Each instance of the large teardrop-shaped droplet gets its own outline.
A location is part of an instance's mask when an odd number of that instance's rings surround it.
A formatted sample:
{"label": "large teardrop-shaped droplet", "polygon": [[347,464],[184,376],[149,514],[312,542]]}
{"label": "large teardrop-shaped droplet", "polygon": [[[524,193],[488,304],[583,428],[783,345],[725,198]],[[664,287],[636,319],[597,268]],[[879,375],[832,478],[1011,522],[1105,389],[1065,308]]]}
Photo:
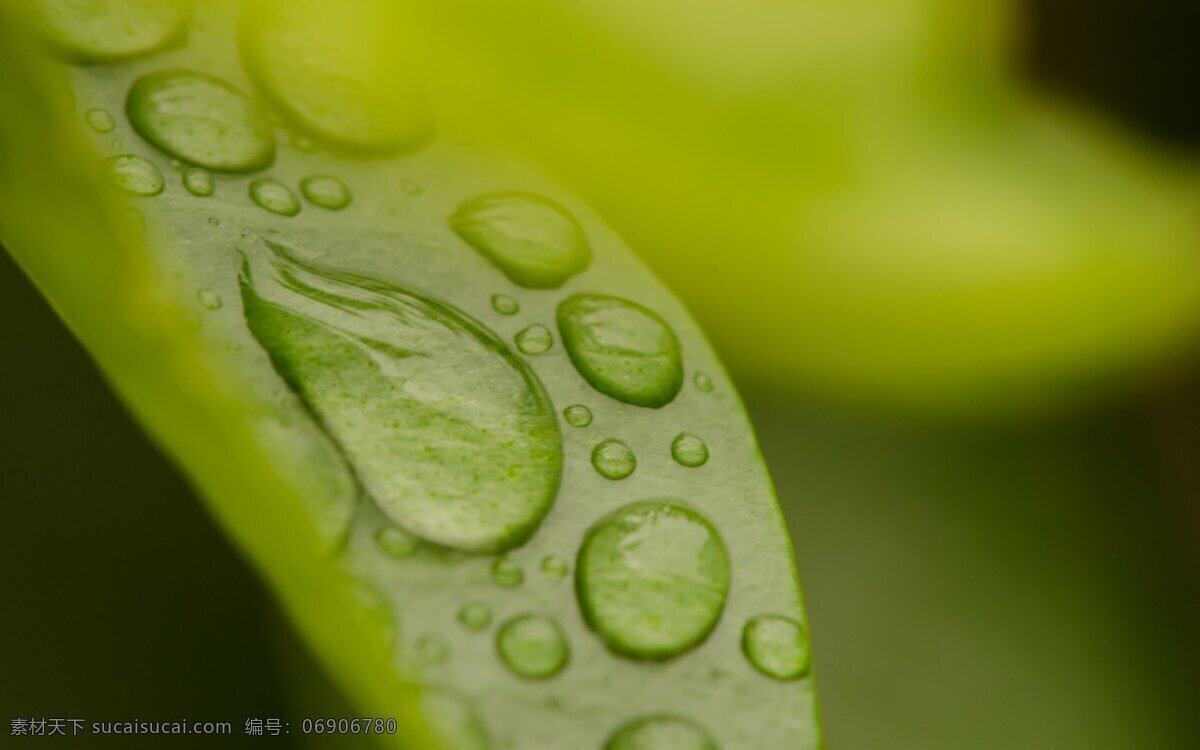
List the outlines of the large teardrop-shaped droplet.
{"label": "large teardrop-shaped droplet", "polygon": [[30,0],[39,30],[56,53],[72,62],[95,63],[112,62],[148,54],[170,43],[182,34],[187,19],[186,0]]}
{"label": "large teardrop-shaped droplet", "polygon": [[668,715],[656,715],[636,719],[619,728],[605,744],[604,750],[717,750],[717,746],[705,730],[694,722],[680,717]]}

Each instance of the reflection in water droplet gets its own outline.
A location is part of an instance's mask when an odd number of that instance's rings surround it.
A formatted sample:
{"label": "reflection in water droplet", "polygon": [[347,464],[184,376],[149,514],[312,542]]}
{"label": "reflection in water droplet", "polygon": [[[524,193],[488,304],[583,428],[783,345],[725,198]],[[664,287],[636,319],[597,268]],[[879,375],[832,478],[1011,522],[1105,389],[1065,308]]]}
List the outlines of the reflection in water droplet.
{"label": "reflection in water droplet", "polygon": [[673,331],[661,317],[641,305],[622,299],[605,295],[575,294],[559,304],[557,315],[560,336],[573,364],[582,376],[597,390],[620,401],[640,406],[658,408],[672,401],[682,387],[683,375],[680,346]]}
{"label": "reflection in water droplet", "polygon": [[477,632],[484,630],[490,625],[492,618],[492,612],[490,607],[483,603],[476,602],[465,605],[459,610],[457,618],[461,625],[469,630]]}
{"label": "reflection in water droplet", "polygon": [[705,730],[692,721],[679,717],[667,715],[656,715],[637,719],[624,725],[613,734],[604,746],[604,750],[718,750],[717,746]]}
{"label": "reflection in water droplet", "polygon": [[519,305],[517,301],[510,296],[502,294],[494,294],[491,298],[491,303],[494,310],[498,313],[504,315],[514,315],[519,312]]}
{"label": "reflection in water droplet", "polygon": [[126,112],[133,127],[142,137],[170,156],[216,171],[241,172],[268,167],[275,159],[275,145],[270,125],[247,96],[226,82],[204,74],[177,70],[169,70],[143,76],[134,83],[126,100]]}
{"label": "reflection in water droplet", "polygon": [[569,425],[578,428],[584,428],[591,424],[593,420],[593,414],[587,406],[580,404],[574,404],[565,408],[563,413],[565,419]]}
{"label": "reflection in water droplet", "polygon": [[698,467],[706,463],[709,457],[708,449],[703,440],[696,436],[688,433],[681,433],[676,436],[671,445],[671,455],[676,462],[685,467]]}
{"label": "reflection in water droplet", "polygon": [[301,208],[299,200],[293,192],[283,184],[271,179],[264,178],[253,181],[250,185],[249,192],[253,201],[261,207],[274,214],[291,217],[299,213]]}
{"label": "reflection in water droplet", "polygon": [[532,324],[518,333],[515,338],[515,342],[519,350],[526,355],[539,355],[549,350],[553,344],[553,339],[549,329],[539,324]]}
{"label": "reflection in water droplet", "polygon": [[775,615],[762,615],[748,620],[743,631],[742,644],[743,652],[752,665],[763,674],[782,681],[799,679],[808,673],[810,664],[810,648],[807,632],[801,624],[789,618]]}
{"label": "reflection in water droplet", "polygon": [[159,169],[149,160],[138,155],[126,154],[107,158],[106,163],[111,181],[119,188],[129,194],[146,197],[158,195],[164,188],[164,179]]}
{"label": "reflection in water droplet", "polygon": [[100,133],[107,133],[113,130],[115,126],[115,122],[112,117],[105,109],[89,109],[84,117],[91,128]]}
{"label": "reflection in water droplet", "polygon": [[524,572],[520,566],[506,558],[500,558],[493,563],[491,570],[493,581],[499,586],[503,588],[514,588],[521,585],[524,580]]}
{"label": "reflection in water droplet", "polygon": [[497,633],[496,642],[497,648],[503,662],[514,674],[531,679],[547,679],[559,673],[566,666],[569,656],[569,647],[559,625],[552,619],[538,615],[526,614],[513,619],[503,625]]}
{"label": "reflection in water droplet", "polygon": [[552,555],[546,555],[541,562],[541,569],[546,575],[556,578],[563,578],[567,576],[569,572],[569,563],[565,560],[559,557]]}
{"label": "reflection in water droplet", "polygon": [[209,310],[217,310],[221,308],[223,304],[221,297],[215,292],[209,289],[202,289],[197,292],[198,300],[203,307]]}
{"label": "reflection in water droplet", "polygon": [[728,555],[724,544],[713,526],[698,512],[673,500],[649,500],[629,504],[599,520],[586,534],[576,565],[576,587],[585,619],[612,651],[635,658],[656,660],[673,657],[701,643],[714,628],[724,608],[731,575]]}
{"label": "reflection in water droplet", "polygon": [[715,386],[709,376],[702,372],[697,372],[694,376],[694,384],[701,392],[711,392]]}
{"label": "reflection in water droplet", "polygon": [[450,228],[461,238],[491,261],[515,284],[529,288],[557,288],[572,276],[584,270],[591,260],[591,253],[587,240],[575,219],[560,205],[542,196],[514,192],[483,195],[462,204],[449,220]]}
{"label": "reflection in water droplet", "polygon": [[385,526],[376,533],[375,538],[378,548],[385,554],[395,559],[401,559],[406,558],[414,554],[420,546],[420,541],[418,537],[396,526]]}
{"label": "reflection in water droplet", "polygon": [[351,201],[351,195],[346,185],[336,178],[328,176],[311,176],[302,180],[300,184],[301,191],[307,200],[314,205],[330,210],[339,210],[345,208]]}
{"label": "reflection in water droplet", "polygon": [[614,438],[610,438],[596,445],[591,456],[592,463],[597,472],[609,480],[620,480],[626,478],[632,474],[636,468],[637,463],[635,455],[624,442]]}
{"label": "reflection in water droplet", "polygon": [[110,0],[82,2],[78,0],[33,0],[29,4],[36,13],[38,27],[59,55],[72,62],[109,62],[143,55],[163,47],[182,33],[186,17],[186,3],[182,0]]}
{"label": "reflection in water droplet", "polygon": [[189,167],[183,173],[182,177],[183,183],[188,192],[195,196],[201,197],[205,197],[213,195],[215,188],[213,177],[208,171],[198,167]]}
{"label": "reflection in water droplet", "polygon": [[415,653],[417,664],[424,666],[431,666],[445,662],[449,655],[450,648],[441,637],[433,634],[427,634],[422,636],[417,640]]}
{"label": "reflection in water droplet", "polygon": [[406,179],[402,179],[401,182],[401,189],[406,193],[413,196],[422,194],[424,192],[424,188],[418,183],[414,181]]}

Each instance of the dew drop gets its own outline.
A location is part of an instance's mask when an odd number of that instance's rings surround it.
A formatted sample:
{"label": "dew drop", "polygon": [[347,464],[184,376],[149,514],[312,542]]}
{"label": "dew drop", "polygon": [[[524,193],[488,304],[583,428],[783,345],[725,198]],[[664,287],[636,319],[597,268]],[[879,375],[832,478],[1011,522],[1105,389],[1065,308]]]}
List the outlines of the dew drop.
{"label": "dew drop", "polygon": [[449,647],[441,637],[431,634],[422,635],[416,642],[415,656],[417,663],[424,666],[430,666],[444,663],[448,657],[450,651]]}
{"label": "dew drop", "polygon": [[580,404],[574,404],[565,408],[563,412],[564,418],[569,425],[578,428],[584,428],[591,424],[593,420],[593,415],[591,411],[587,406]]}
{"label": "dew drop", "polygon": [[419,538],[407,531],[398,527],[389,525],[382,528],[375,535],[376,545],[384,554],[394,559],[402,559],[412,556],[420,546]]}
{"label": "dew drop", "polygon": [[215,188],[213,177],[208,171],[198,167],[189,167],[183,172],[182,179],[183,183],[188,192],[197,197],[205,197],[213,195]]}
{"label": "dew drop", "polygon": [[471,631],[478,632],[485,630],[492,622],[492,612],[490,607],[483,603],[476,602],[464,605],[458,612],[457,619],[462,626]]}
{"label": "dew drop", "polygon": [[699,390],[706,393],[713,391],[714,385],[710,377],[706,374],[702,372],[696,372],[694,376],[694,384]]}
{"label": "dew drop", "polygon": [[351,203],[351,195],[346,185],[336,178],[328,176],[312,176],[303,179],[300,184],[301,192],[310,203],[329,210],[341,210]]}
{"label": "dew drop", "polygon": [[221,308],[223,304],[221,297],[215,292],[209,289],[202,289],[197,292],[198,301],[205,309],[212,310],[217,310]]}
{"label": "dew drop", "polygon": [[288,187],[273,179],[265,178],[253,181],[250,185],[249,190],[251,198],[257,205],[274,214],[291,217],[297,215],[301,208],[298,198]]}
{"label": "dew drop", "polygon": [[576,563],[576,587],[586,621],[612,651],[634,658],[660,660],[681,654],[702,642],[715,626],[723,610],[730,583],[730,564],[725,545],[711,523],[696,511],[673,500],[647,500],[627,505],[601,519],[587,532]]}
{"label": "dew drop", "polygon": [[86,122],[94,130],[100,133],[107,133],[112,131],[115,126],[115,121],[109,112],[103,109],[95,108],[87,111],[85,115]]}
{"label": "dew drop", "polygon": [[419,195],[423,193],[425,189],[418,183],[408,179],[403,179],[401,182],[401,189],[407,194],[413,196]]}
{"label": "dew drop", "polygon": [[546,555],[541,562],[541,570],[547,575],[554,578],[563,578],[567,576],[569,572],[569,563],[565,560],[557,556],[551,555]]}
{"label": "dew drop", "polygon": [[207,217],[206,223],[211,226],[215,227],[220,226],[220,219],[214,216]]}
{"label": "dew drop", "polygon": [[717,750],[717,746],[707,732],[696,723],[680,717],[668,715],[655,715],[637,719],[626,724],[617,730],[605,744],[604,750]]}
{"label": "dew drop", "polygon": [[111,180],[118,188],[132,195],[147,197],[157,195],[163,191],[165,183],[161,171],[149,160],[138,155],[126,154],[107,158],[106,163]]}
{"label": "dew drop", "polygon": [[531,679],[547,679],[562,671],[569,659],[569,648],[562,630],[553,619],[537,615],[527,614],[516,617],[501,626],[496,637],[496,646],[503,662],[511,671],[519,676]]}
{"label": "dew drop", "polygon": [[463,203],[449,219],[449,225],[456,234],[492,262],[515,284],[529,288],[558,288],[569,278],[584,270],[591,261],[591,253],[586,237],[576,220],[560,205],[544,197],[528,193],[510,192],[483,195]]}
{"label": "dew drop", "polygon": [[491,305],[496,312],[503,315],[514,315],[518,313],[520,309],[519,304],[515,299],[510,296],[502,294],[494,294],[491,298]]}
{"label": "dew drop", "polygon": [[557,316],[560,335],[571,361],[582,376],[597,390],[620,401],[634,405],[657,408],[671,402],[680,390],[683,380],[680,346],[674,332],[661,317],[641,305],[616,297],[577,293],[558,305]]}
{"label": "dew drop", "polygon": [[676,462],[683,466],[693,468],[701,466],[706,463],[709,457],[708,448],[702,439],[689,433],[680,433],[674,439],[671,445],[671,455]]}
{"label": "dew drop", "polygon": [[77,0],[35,0],[31,3],[35,10],[40,30],[55,51],[68,61],[85,63],[110,62],[140,56],[154,51],[166,45],[182,34],[187,15],[184,0],[90,0],[84,3]]}
{"label": "dew drop", "polygon": [[743,630],[742,643],[743,652],[751,664],[761,673],[774,679],[784,681],[799,679],[808,673],[810,665],[810,650],[807,632],[801,624],[787,617],[775,615],[762,615],[753,618],[747,622]]}
{"label": "dew drop", "polygon": [[539,355],[549,350],[553,344],[553,339],[551,333],[546,327],[539,324],[533,324],[520,331],[514,339],[518,349],[526,355]]}
{"label": "dew drop", "polygon": [[591,460],[596,471],[607,479],[616,480],[625,479],[633,473],[637,464],[636,457],[630,448],[623,442],[614,438],[609,438],[596,445],[591,454]]}
{"label": "dew drop", "polygon": [[133,83],[126,101],[126,112],[133,127],[142,137],[167,154],[183,161],[217,171],[230,172],[254,171],[269,166],[275,159],[275,144],[270,125],[247,96],[225,81],[200,73],[178,70],[169,70],[145,75]]}
{"label": "dew drop", "polygon": [[500,558],[495,561],[491,568],[491,572],[493,580],[497,586],[508,589],[515,588],[521,585],[524,581],[524,572],[520,566],[506,558]]}

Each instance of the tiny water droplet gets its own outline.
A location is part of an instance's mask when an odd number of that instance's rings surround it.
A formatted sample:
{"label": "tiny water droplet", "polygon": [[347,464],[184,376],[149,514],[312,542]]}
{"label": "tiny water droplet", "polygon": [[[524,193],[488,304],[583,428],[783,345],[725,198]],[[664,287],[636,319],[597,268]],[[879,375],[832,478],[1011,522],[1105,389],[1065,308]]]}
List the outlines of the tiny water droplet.
{"label": "tiny water droplet", "polygon": [[516,617],[504,624],[499,630],[496,637],[497,648],[503,662],[514,674],[531,679],[547,679],[562,671],[569,659],[569,648],[562,630],[554,620],[539,615],[527,614]]}
{"label": "tiny water droplet", "polygon": [[301,191],[307,200],[314,205],[330,210],[339,210],[345,208],[351,201],[351,195],[346,185],[336,178],[329,176],[310,176],[302,180],[300,184]]}
{"label": "tiny water droplet", "polygon": [[185,187],[192,195],[200,197],[205,197],[213,195],[215,188],[213,177],[208,171],[198,167],[189,167],[183,173],[182,179]]}
{"label": "tiny water droplet", "polygon": [[606,478],[613,480],[620,480],[626,478],[632,474],[636,468],[637,462],[634,453],[624,442],[614,438],[609,438],[596,445],[591,454],[591,460],[596,471]]}
{"label": "tiny water droplet", "polygon": [[699,390],[706,393],[713,391],[714,385],[710,377],[706,374],[702,372],[696,372],[694,376],[694,384]]}
{"label": "tiny water droplet", "polygon": [[672,329],[660,316],[639,304],[615,297],[589,294],[575,294],[559,304],[557,314],[558,326],[564,347],[577,370],[598,391],[623,402],[646,407],[658,408],[672,402],[682,386],[683,376],[680,345]]}
{"label": "tiny water droplet", "polygon": [[206,221],[211,226],[216,227],[220,225],[220,219],[214,216],[210,216]]}
{"label": "tiny water droplet", "polygon": [[569,563],[562,558],[552,555],[546,555],[541,562],[541,570],[547,575],[556,578],[563,578],[567,576],[569,572]]}
{"label": "tiny water droplet", "polygon": [[422,194],[424,190],[423,186],[416,182],[408,179],[401,179],[401,189],[406,193],[413,196]]}
{"label": "tiny water droplet", "polygon": [[450,648],[441,637],[433,634],[427,634],[418,638],[416,645],[416,659],[419,664],[426,666],[436,665],[445,662],[449,655]]}
{"label": "tiny water droplet", "polygon": [[758,671],[771,678],[783,681],[799,679],[808,673],[810,665],[810,650],[807,632],[801,624],[787,617],[775,615],[762,615],[753,618],[746,623],[743,631],[742,646],[745,656]]}
{"label": "tiny water droplet", "polygon": [[395,559],[401,559],[406,558],[414,554],[420,546],[420,539],[404,529],[390,525],[382,528],[375,535],[376,545],[384,554]]}
{"label": "tiny water droplet", "polygon": [[88,124],[91,128],[100,133],[107,133],[112,131],[115,126],[115,121],[109,112],[103,109],[95,108],[87,111],[85,117]]}
{"label": "tiny water droplet", "polygon": [[539,355],[549,350],[553,344],[553,339],[551,333],[546,327],[539,324],[533,324],[520,331],[514,339],[518,349],[526,355]]}
{"label": "tiny water droplet", "polygon": [[111,180],[119,188],[129,194],[146,197],[157,195],[163,191],[165,183],[161,171],[149,160],[138,155],[126,154],[107,158],[106,162]]}
{"label": "tiny water droplet", "polygon": [[519,304],[515,299],[510,296],[502,294],[494,294],[491,298],[491,303],[494,310],[498,313],[504,315],[514,315],[519,312]]}
{"label": "tiny water droplet", "polygon": [[666,715],[655,715],[637,719],[625,724],[615,732],[605,744],[604,750],[718,750],[717,746],[707,732],[696,723],[678,716]]}
{"label": "tiny water droplet", "polygon": [[591,253],[586,237],[576,220],[563,207],[547,198],[529,193],[509,192],[483,195],[463,203],[449,219],[449,226],[456,234],[494,264],[515,284],[529,288],[558,288],[569,278],[584,270],[591,261]]}
{"label": "tiny water droplet", "polygon": [[209,289],[200,289],[197,294],[198,300],[203,307],[209,310],[217,310],[221,308],[223,304],[221,297],[215,292]]}
{"label": "tiny water droplet", "polygon": [[674,439],[671,445],[671,455],[676,462],[683,466],[693,468],[701,466],[706,463],[709,457],[708,448],[702,439],[689,433],[679,433]]}
{"label": "tiny water droplet", "polygon": [[297,215],[301,208],[299,200],[291,190],[280,182],[267,178],[254,180],[250,185],[249,191],[252,199],[256,204],[272,213],[289,217]]}
{"label": "tiny water droplet", "polygon": [[576,588],[586,621],[612,651],[634,658],[653,660],[669,659],[700,644],[714,628],[724,608],[731,575],[728,553],[717,531],[699,512],[674,500],[649,500],[631,503],[602,518],[587,531],[577,559]]}
{"label": "tiny water droplet", "polygon": [[490,607],[483,603],[475,602],[464,605],[459,611],[457,617],[460,624],[469,630],[477,632],[484,630],[489,626],[492,620],[492,612]]}
{"label": "tiny water droplet", "polygon": [[184,3],[180,0],[130,0],[99,2],[81,2],[77,0],[40,0],[30,4],[37,15],[38,30],[44,34],[56,53],[69,61],[86,63],[109,62],[140,56],[157,50],[182,34],[187,16]]}
{"label": "tiny water droplet", "polygon": [[584,428],[591,424],[593,420],[593,415],[591,411],[587,406],[580,404],[574,404],[565,408],[563,413],[565,419],[569,425],[578,428]]}
{"label": "tiny water droplet", "polygon": [[501,587],[510,589],[520,586],[524,580],[524,572],[520,566],[506,558],[499,558],[493,564],[491,568],[492,577],[495,584]]}

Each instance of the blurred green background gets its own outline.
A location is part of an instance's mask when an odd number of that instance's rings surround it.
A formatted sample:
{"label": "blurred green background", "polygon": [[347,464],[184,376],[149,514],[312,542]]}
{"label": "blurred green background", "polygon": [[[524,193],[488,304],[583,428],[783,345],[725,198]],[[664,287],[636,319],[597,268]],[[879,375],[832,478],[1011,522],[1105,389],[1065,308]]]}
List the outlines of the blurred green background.
{"label": "blurred green background", "polygon": [[[1200,745],[1200,409],[1200,368],[1188,361],[1132,383],[1104,403],[1006,421],[927,418],[780,390],[744,392],[794,534],[812,621],[829,746],[835,750],[1054,748],[1190,750]],[[267,593],[216,529],[188,488],[117,403],[85,354],[5,255],[0,260],[0,499],[4,504],[0,558],[0,704],[7,715],[231,721],[244,743],[288,745],[287,739],[242,739],[239,725],[248,717],[297,717],[314,675],[278,670],[279,654],[296,650]],[[1022,67],[1038,85],[1097,108],[1139,131],[1188,150],[1200,145],[1200,103],[1194,90],[1200,12],[1170,0],[1132,2],[1061,0],[1029,6]]]}

